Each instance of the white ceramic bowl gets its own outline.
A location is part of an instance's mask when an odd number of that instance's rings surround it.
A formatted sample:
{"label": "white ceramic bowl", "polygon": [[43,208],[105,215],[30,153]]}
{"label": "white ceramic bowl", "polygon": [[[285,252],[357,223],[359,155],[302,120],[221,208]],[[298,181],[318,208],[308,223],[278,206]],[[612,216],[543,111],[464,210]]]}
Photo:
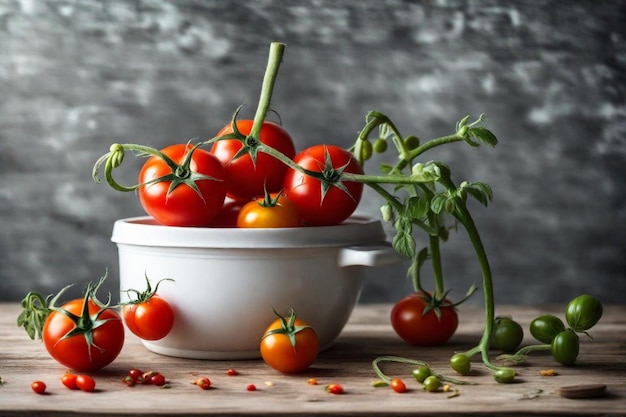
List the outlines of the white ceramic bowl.
{"label": "white ceramic bowl", "polygon": [[272,309],[286,315],[291,307],[317,331],[322,349],[330,347],[342,330],[359,298],[362,286],[363,266],[383,266],[398,261],[398,254],[387,244],[381,222],[369,218],[354,216],[338,226],[271,229],[193,228],[160,226],[147,216],[115,221],[111,240],[118,246],[121,299],[127,300],[125,290],[145,288],[145,275],[154,285],[159,279],[170,278],[175,282],[164,281],[157,292],[172,305],[176,314],[174,327],[168,336],[158,341],[143,341],[146,348],[154,352],[171,356],[202,359],[244,359],[260,357],[259,342],[266,327],[276,318]]}

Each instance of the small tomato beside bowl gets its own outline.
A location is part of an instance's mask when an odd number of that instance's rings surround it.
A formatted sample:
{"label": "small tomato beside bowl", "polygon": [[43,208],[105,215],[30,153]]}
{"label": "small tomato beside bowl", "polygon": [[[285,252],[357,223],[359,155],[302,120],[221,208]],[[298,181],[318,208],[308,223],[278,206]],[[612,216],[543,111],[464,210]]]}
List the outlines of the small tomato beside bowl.
{"label": "small tomato beside bowl", "polygon": [[319,351],[320,345],[318,336],[314,329],[303,320],[296,317],[296,312],[292,309],[288,318],[283,317],[277,314],[278,318],[271,323],[265,331],[260,344],[260,350],[262,358],[268,365],[277,370],[284,373],[294,373],[303,371],[309,368],[311,364],[315,361]]}

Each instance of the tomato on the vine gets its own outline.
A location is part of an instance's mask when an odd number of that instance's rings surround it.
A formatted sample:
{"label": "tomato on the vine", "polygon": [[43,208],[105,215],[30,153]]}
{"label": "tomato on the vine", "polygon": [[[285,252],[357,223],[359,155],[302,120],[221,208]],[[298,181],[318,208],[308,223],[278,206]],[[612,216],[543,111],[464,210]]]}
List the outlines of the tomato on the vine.
{"label": "tomato on the vine", "polygon": [[519,323],[508,317],[496,317],[492,336],[492,342],[495,347],[503,352],[514,352],[523,340],[524,334],[522,327]]}
{"label": "tomato on the vine", "polygon": [[547,344],[551,344],[556,335],[565,330],[565,326],[562,320],[554,315],[550,314],[545,314],[537,317],[531,321],[529,328],[531,335],[537,340]]}
{"label": "tomato on the vine", "polygon": [[[227,194],[234,199],[248,200],[263,195],[265,189],[269,192],[278,192],[282,187],[283,179],[287,170],[287,166],[279,160],[261,151],[256,153],[255,161],[249,154],[238,155],[244,145],[240,139],[224,139],[214,142],[210,150],[224,165],[226,173],[226,180],[228,187]],[[264,121],[258,138],[251,138],[277,150],[289,158],[293,158],[295,154],[295,145],[289,133],[280,125],[270,121]],[[243,135],[249,135],[253,125],[253,120],[236,120],[236,129]],[[230,122],[218,132],[216,137],[220,137],[233,134],[233,126]]]}
{"label": "tomato on the vine", "polygon": [[579,338],[573,329],[566,329],[556,335],[551,344],[551,351],[554,359],[558,362],[564,365],[573,365],[578,357],[579,349]]}
{"label": "tomato on the vine", "polygon": [[268,365],[277,370],[284,373],[294,373],[303,371],[309,368],[316,358],[319,351],[319,339],[317,334],[314,329],[303,320],[297,318],[295,312],[291,309],[289,317],[285,318],[277,314],[278,318],[267,327],[261,340],[260,347],[261,356]]}
{"label": "tomato on the vine", "polygon": [[[391,311],[390,317],[392,326],[395,331],[402,339],[411,344],[418,346],[434,346],[443,344],[449,340],[456,330],[458,325],[458,315],[455,307],[451,306],[447,300],[442,302],[439,306],[429,306],[429,302],[428,296],[420,292],[416,292],[407,296],[396,302]],[[438,317],[436,309],[440,312]]]}
{"label": "tomato on the vine", "polygon": [[362,196],[363,184],[359,182],[346,181],[341,178],[341,173],[363,174],[363,169],[351,153],[338,146],[320,144],[307,148],[294,157],[294,162],[306,170],[317,173],[321,176],[322,180],[290,167],[285,177],[284,186],[286,195],[297,207],[305,224],[315,226],[322,226],[339,224],[350,216],[356,209]]}
{"label": "tomato on the vine", "polygon": [[147,286],[146,291],[139,291],[132,289],[125,291],[128,293],[132,292],[136,295],[135,299],[123,304],[122,309],[122,314],[127,327],[135,335],[144,340],[158,340],[163,338],[170,332],[173,327],[175,318],[174,310],[168,302],[157,294],[158,285],[164,280],[159,281],[153,290],[147,277],[146,276]]}
{"label": "tomato on the vine", "polygon": [[450,359],[450,364],[452,369],[461,374],[466,376],[470,372],[471,368],[471,360],[469,356],[463,353],[458,353],[453,355]]}
{"label": "tomato on the vine", "polygon": [[223,206],[226,193],[225,171],[219,159],[206,150],[187,144],[174,144],[159,151],[171,160],[176,166],[172,166],[163,159],[155,155],[151,156],[144,164],[139,174],[139,183],[143,184],[138,189],[139,199],[145,211],[159,223],[171,226],[206,226],[214,219]]}
{"label": "tomato on the vine", "polygon": [[273,228],[296,227],[301,225],[300,215],[295,205],[286,197],[281,193],[276,193],[260,197],[247,203],[240,209],[237,220],[237,227],[244,228]]}
{"label": "tomato on the vine", "polygon": [[572,329],[578,332],[582,332],[587,330],[594,326],[600,319],[603,313],[603,305],[597,298],[590,295],[584,294],[577,297],[570,301],[566,307],[565,316],[567,322]]}
{"label": "tomato on the vine", "polygon": [[[64,366],[77,371],[95,371],[108,365],[117,357],[121,350],[124,342],[124,328],[119,314],[114,309],[106,308],[99,315],[96,322],[91,329],[74,333],[78,325],[64,313],[57,311],[52,311],[44,323],[42,337],[45,346],[50,355],[58,362]],[[79,318],[83,315],[84,299],[76,299],[64,304],[59,308]],[[102,308],[89,299],[88,304],[88,315],[92,316],[98,313]]]}

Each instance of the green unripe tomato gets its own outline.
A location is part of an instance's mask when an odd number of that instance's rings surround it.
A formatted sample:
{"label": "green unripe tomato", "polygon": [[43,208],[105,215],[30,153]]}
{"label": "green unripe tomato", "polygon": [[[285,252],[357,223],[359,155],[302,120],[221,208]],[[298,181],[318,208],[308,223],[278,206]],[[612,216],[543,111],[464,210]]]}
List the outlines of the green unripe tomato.
{"label": "green unripe tomato", "polygon": [[579,351],[579,338],[573,329],[567,329],[557,334],[551,345],[551,350],[553,358],[558,362],[564,365],[573,365],[577,358]]}
{"label": "green unripe tomato", "polygon": [[427,377],[431,376],[431,369],[427,366],[420,366],[419,368],[415,369],[412,371],[412,375],[417,382],[423,383]]}
{"label": "green unripe tomato", "polygon": [[373,144],[373,148],[374,152],[379,153],[384,153],[387,149],[388,145],[386,140],[382,138],[379,138],[375,140]]}
{"label": "green unripe tomato", "polygon": [[471,362],[470,358],[466,355],[462,353],[457,353],[451,357],[450,362],[450,366],[457,372],[463,375],[467,375],[470,371],[471,367]]}
{"label": "green unripe tomato", "polygon": [[359,159],[360,162],[366,161],[370,159],[372,155],[372,145],[370,141],[368,140],[360,140],[357,142],[356,149],[357,155]]}
{"label": "green unripe tomato", "polygon": [[536,339],[542,343],[551,344],[555,336],[559,333],[565,330],[565,326],[561,319],[551,314],[546,314],[539,316],[532,320],[529,327],[531,335]]}
{"label": "green unripe tomato", "polygon": [[510,368],[500,368],[493,373],[494,379],[499,383],[512,383],[514,380],[516,373],[514,369]]}
{"label": "green unripe tomato", "polygon": [[495,347],[503,352],[511,352],[515,351],[522,341],[524,336],[524,332],[520,324],[508,317],[499,317],[495,319],[494,325],[494,330],[492,336],[492,343]]}
{"label": "green unripe tomato", "polygon": [[405,146],[410,150],[416,149],[420,144],[420,141],[418,137],[414,135],[410,135],[404,139]]}
{"label": "green unripe tomato", "polygon": [[583,332],[594,326],[600,319],[603,313],[603,307],[601,302],[595,297],[585,294],[577,297],[570,301],[566,307],[565,316],[567,322],[572,329],[578,332]]}
{"label": "green unripe tomato", "polygon": [[434,392],[438,391],[441,385],[441,382],[437,376],[431,375],[426,378],[423,383],[423,389],[429,392]]}

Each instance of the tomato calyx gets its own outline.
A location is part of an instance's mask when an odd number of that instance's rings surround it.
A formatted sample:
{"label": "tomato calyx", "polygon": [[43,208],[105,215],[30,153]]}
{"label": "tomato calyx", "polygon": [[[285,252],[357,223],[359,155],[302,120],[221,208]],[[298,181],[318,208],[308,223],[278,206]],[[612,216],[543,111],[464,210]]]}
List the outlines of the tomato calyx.
{"label": "tomato calyx", "polygon": [[130,305],[139,304],[147,301],[157,293],[159,285],[164,281],[170,281],[174,282],[174,279],[170,278],[164,278],[160,280],[155,284],[154,288],[152,288],[150,281],[148,278],[147,274],[145,275],[146,283],[146,288],[143,292],[135,289],[130,289],[123,291],[130,295],[131,293],[135,295],[128,301],[121,305]]}
{"label": "tomato calyx", "polygon": [[324,167],[320,173],[305,170],[306,174],[320,180],[321,186],[321,201],[323,202],[326,195],[332,187],[336,187],[346,193],[354,202],[355,199],[343,182],[343,175],[345,170],[349,165],[350,161],[340,167],[336,168],[333,165],[331,156],[329,151],[325,147],[325,154]]}
{"label": "tomato calyx", "polygon": [[295,321],[297,317],[295,310],[292,308],[290,308],[288,317],[281,316],[274,308],[273,310],[275,315],[279,318],[281,323],[281,327],[276,329],[270,330],[264,334],[262,340],[269,336],[279,334],[286,335],[289,339],[291,345],[295,350],[296,346],[296,334],[308,328],[313,328],[308,325],[304,325],[296,326]]}

